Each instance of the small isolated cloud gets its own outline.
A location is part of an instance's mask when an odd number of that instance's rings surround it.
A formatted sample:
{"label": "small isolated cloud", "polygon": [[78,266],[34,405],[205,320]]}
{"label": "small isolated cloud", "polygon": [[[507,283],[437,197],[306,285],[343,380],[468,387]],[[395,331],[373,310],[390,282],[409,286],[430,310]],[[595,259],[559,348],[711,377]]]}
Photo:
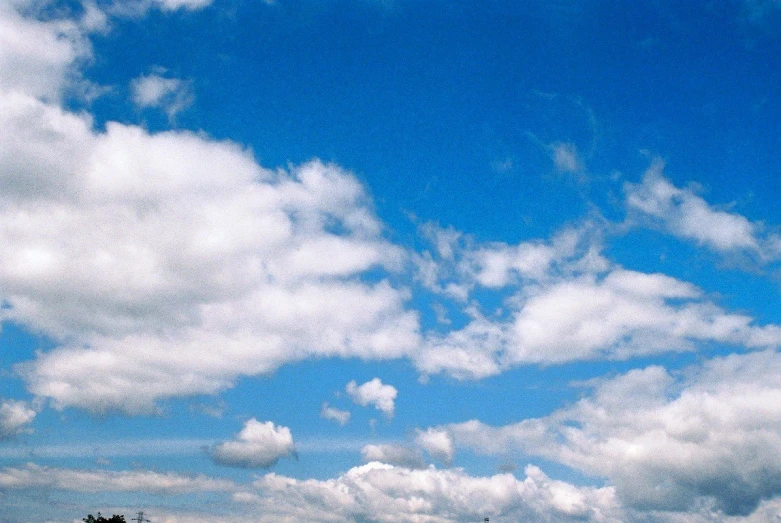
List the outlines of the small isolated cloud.
{"label": "small isolated cloud", "polygon": [[383,384],[379,378],[375,378],[370,381],[358,386],[354,380],[348,383],[345,390],[353,401],[357,404],[363,406],[372,405],[389,417],[394,416],[395,404],[395,399],[397,395],[397,389],[390,385]]}
{"label": "small isolated cloud", "polygon": [[224,466],[244,468],[268,468],[277,463],[279,459],[295,455],[295,447],[289,428],[275,425],[271,422],[260,422],[253,418],[246,422],[243,429],[233,440],[221,443],[215,446],[212,452],[212,458],[216,463]]}
{"label": "small isolated cloud", "polygon": [[632,220],[648,222],[678,237],[694,241],[701,245],[722,253],[741,252],[753,254],[766,261],[779,258],[780,253],[778,236],[765,233],[763,224],[751,221],[739,214],[726,211],[711,205],[690,188],[678,188],[663,176],[664,163],[657,159],[646,172],[640,184],[625,184],[626,202]]}
{"label": "small isolated cloud", "polygon": [[571,143],[566,143],[558,142],[550,145],[551,155],[552,159],[557,170],[562,173],[580,173],[583,169],[583,164],[578,154],[576,146]]}
{"label": "small isolated cloud", "polygon": [[320,413],[321,418],[329,420],[334,421],[343,426],[348,423],[351,415],[349,411],[337,409],[329,406],[329,405],[326,401],[322,406]]}
{"label": "small isolated cloud", "polygon": [[140,108],[158,108],[165,112],[169,118],[173,118],[179,113],[191,105],[194,100],[190,82],[176,78],[169,78],[156,74],[151,74],[138,77],[131,81],[132,101]]}
{"label": "small isolated cloud", "polygon": [[27,426],[32,422],[36,415],[36,411],[23,401],[5,400],[0,405],[0,440],[10,438],[28,431]]}
{"label": "small isolated cloud", "polygon": [[426,467],[426,463],[420,451],[406,446],[395,444],[388,444],[372,445],[370,444],[363,447],[361,451],[362,458],[366,462],[380,462],[412,469],[421,469]]}
{"label": "small isolated cloud", "polygon": [[155,0],[155,3],[160,6],[160,8],[166,11],[185,10],[196,10],[201,9],[211,4],[213,0]]}
{"label": "small isolated cloud", "polygon": [[213,0],[115,0],[108,5],[107,9],[112,15],[124,17],[139,17],[144,16],[149,10],[156,9],[168,13],[179,11],[196,11],[205,8],[211,4]]}
{"label": "small isolated cloud", "polygon": [[448,465],[452,462],[455,452],[453,439],[451,435],[445,430],[433,428],[428,428],[426,431],[418,430],[415,439],[416,444],[434,458],[439,460]]}

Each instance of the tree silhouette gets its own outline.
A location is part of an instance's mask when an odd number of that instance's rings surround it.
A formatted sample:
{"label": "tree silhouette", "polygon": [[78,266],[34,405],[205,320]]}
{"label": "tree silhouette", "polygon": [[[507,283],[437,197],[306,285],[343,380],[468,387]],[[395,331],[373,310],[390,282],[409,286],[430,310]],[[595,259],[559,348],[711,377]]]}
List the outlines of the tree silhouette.
{"label": "tree silhouette", "polygon": [[114,515],[108,519],[102,516],[99,511],[96,519],[91,513],[86,518],[82,518],[84,523],[126,523],[125,519],[123,515]]}

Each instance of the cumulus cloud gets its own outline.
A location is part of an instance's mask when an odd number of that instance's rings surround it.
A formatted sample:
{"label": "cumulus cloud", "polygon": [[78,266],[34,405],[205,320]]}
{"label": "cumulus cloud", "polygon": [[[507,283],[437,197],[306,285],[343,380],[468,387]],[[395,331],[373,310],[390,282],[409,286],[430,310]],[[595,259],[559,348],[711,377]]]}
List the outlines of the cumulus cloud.
{"label": "cumulus cloud", "polygon": [[[464,290],[466,324],[449,331],[432,331],[426,334],[422,348],[413,355],[414,363],[423,374],[445,373],[460,379],[474,379],[497,374],[516,365],[562,363],[579,360],[618,359],[675,351],[694,350],[701,342],[714,342],[754,348],[781,346],[781,327],[774,325],[758,325],[751,316],[727,312],[710,300],[702,290],[688,283],[662,274],[630,271],[608,261],[601,253],[599,225],[586,223],[579,229],[566,229],[546,242],[525,242],[515,245],[498,243],[480,244],[462,236],[447,244],[446,256],[426,250],[417,262],[425,276],[418,277],[427,287],[444,294],[451,285]],[[467,298],[480,288],[498,293],[503,306],[496,314],[482,311],[477,300]]]}
{"label": "cumulus cloud", "polygon": [[245,468],[269,468],[278,462],[280,458],[293,456],[296,452],[291,433],[289,428],[275,425],[271,422],[260,422],[253,418],[245,423],[244,427],[233,440],[221,443],[215,446],[211,454],[214,461],[218,464],[225,466]]}
{"label": "cumulus cloud", "polygon": [[[93,132],[90,120],[20,94],[0,96],[0,187],[0,239],[0,287],[5,304],[0,320],[17,322],[62,342],[21,370],[33,392],[53,399],[58,407],[73,405],[95,410],[152,411],[158,398],[214,392],[229,387],[237,376],[267,372],[287,362],[321,355],[380,359],[402,356],[418,344],[417,315],[404,309],[407,293],[383,280],[361,281],[362,273],[379,268],[395,272],[401,265],[404,253],[382,237],[382,228],[361,185],[351,175],[334,166],[315,161],[288,171],[265,171],[239,146],[182,132],[151,135],[137,127],[108,123],[104,133]],[[99,383],[84,377],[96,375],[106,378]]]}
{"label": "cumulus cloud", "polygon": [[357,404],[363,406],[372,405],[389,417],[393,416],[395,408],[395,400],[398,392],[396,388],[390,385],[385,384],[377,377],[359,386],[354,380],[349,382],[345,389],[350,398]]}
{"label": "cumulus cloud", "polygon": [[421,453],[417,450],[413,448],[398,444],[384,444],[376,445],[370,444],[364,446],[361,450],[361,455],[364,462],[379,462],[404,467],[411,469],[418,469],[426,467],[426,463]]}
{"label": "cumulus cloud", "polygon": [[[56,348],[17,368],[37,396],[51,398],[56,407],[78,406],[94,411],[155,412],[158,399],[214,392],[231,386],[237,377],[268,372],[287,362],[319,357],[400,358],[419,343],[417,314],[405,309],[408,291],[392,287],[381,275],[401,268],[404,252],[386,240],[367,193],[351,174],[316,161],[283,172],[260,168],[248,151],[235,144],[185,132],[150,134],[137,127],[108,122],[104,131],[96,131],[88,114],[68,111],[57,104],[83,60],[90,58],[89,31],[107,27],[106,16],[140,13],[155,5],[167,11],[205,7],[208,1],[141,1],[86,5],[82,19],[34,18],[36,5],[24,1],[0,4],[0,285],[0,322],[10,321],[55,340]],[[184,82],[157,74],[137,79],[135,94],[140,105],[157,105],[175,113],[187,98]]]}
{"label": "cumulus cloud", "polygon": [[0,93],[24,93],[33,97],[55,101],[59,100],[68,82],[76,73],[77,64],[91,57],[91,47],[84,28],[79,20],[47,17],[47,20],[39,20],[32,16],[22,16],[17,9],[34,12],[33,6],[8,1],[0,3]]}
{"label": "cumulus cloud", "polygon": [[19,467],[7,467],[0,470],[0,488],[7,490],[34,489],[44,488],[88,493],[101,492],[140,492],[161,495],[175,495],[202,492],[229,492],[235,490],[236,486],[232,481],[212,478],[202,475],[187,475],[149,471],[116,471],[69,469],[40,466],[32,463]]}
{"label": "cumulus cloud", "polygon": [[320,414],[321,418],[329,420],[334,421],[343,426],[347,424],[351,416],[350,411],[342,410],[329,406],[328,402],[324,402],[321,408]]}
{"label": "cumulus cloud", "polygon": [[36,411],[23,401],[5,400],[0,403],[0,440],[13,437],[21,433],[29,431],[27,427],[36,417]]}
{"label": "cumulus cloud", "polygon": [[158,108],[164,111],[170,119],[174,118],[177,114],[191,105],[194,101],[190,82],[176,78],[168,78],[155,73],[134,78],[131,82],[132,98],[138,108]]}
{"label": "cumulus cloud", "polygon": [[235,495],[234,499],[255,505],[265,514],[305,521],[363,520],[392,522],[415,521],[443,522],[480,521],[485,517],[513,520],[550,522],[579,521],[620,521],[612,488],[578,487],[550,479],[533,465],[526,468],[526,477],[520,481],[508,473],[485,478],[469,476],[460,469],[438,470],[432,467],[416,470],[373,462],[351,469],[340,477],[326,481],[310,480],[302,481],[269,473],[254,484],[258,492],[246,492]]}
{"label": "cumulus cloud", "polygon": [[763,501],[781,497],[781,356],[773,350],[714,359],[689,369],[679,378],[660,367],[653,366],[596,382],[593,393],[575,404],[544,417],[501,427],[492,427],[475,420],[436,429],[447,430],[457,444],[482,453],[505,455],[514,450],[542,456],[580,470],[589,475],[606,477],[615,487],[618,497],[628,506],[637,510],[688,511],[705,507],[732,516],[749,516]]}
{"label": "cumulus cloud", "polygon": [[684,189],[676,187],[664,177],[664,163],[658,160],[648,170],[639,184],[625,184],[626,202],[631,217],[637,220],[645,219],[665,229],[674,235],[691,240],[720,252],[744,252],[754,254],[764,259],[776,258],[780,255],[776,245],[777,236],[765,234],[761,223],[752,222],[742,215],[717,208],[711,205],[689,188]]}
{"label": "cumulus cloud", "polygon": [[449,465],[452,461],[455,451],[453,439],[447,430],[441,430],[433,428],[429,428],[425,430],[418,429],[415,438],[415,442],[419,447],[427,452],[431,456]]}

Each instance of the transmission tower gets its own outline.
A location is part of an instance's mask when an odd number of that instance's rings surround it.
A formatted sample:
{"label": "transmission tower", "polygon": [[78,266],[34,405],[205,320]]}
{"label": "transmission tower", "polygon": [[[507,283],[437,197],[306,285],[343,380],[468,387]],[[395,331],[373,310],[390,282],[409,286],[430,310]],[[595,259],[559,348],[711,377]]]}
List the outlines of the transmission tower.
{"label": "transmission tower", "polygon": [[136,517],[131,519],[131,521],[135,521],[138,523],[151,523],[150,520],[145,518],[143,513],[145,512],[141,511],[137,513]]}

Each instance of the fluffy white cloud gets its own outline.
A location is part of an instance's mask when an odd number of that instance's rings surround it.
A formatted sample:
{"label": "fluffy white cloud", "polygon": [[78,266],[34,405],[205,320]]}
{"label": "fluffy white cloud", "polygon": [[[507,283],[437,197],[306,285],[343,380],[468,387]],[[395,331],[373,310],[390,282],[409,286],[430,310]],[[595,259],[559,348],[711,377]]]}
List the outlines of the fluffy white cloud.
{"label": "fluffy white cloud", "polygon": [[[426,252],[418,258],[419,278],[426,286],[445,295],[453,287],[464,290],[466,324],[450,331],[427,333],[422,349],[413,354],[414,365],[425,374],[446,373],[460,379],[473,379],[497,374],[516,365],[560,363],[577,360],[626,359],[634,356],[695,349],[700,342],[714,342],[754,348],[781,346],[781,327],[774,325],[757,325],[749,315],[729,313],[714,303],[697,287],[665,275],[630,271],[611,263],[600,254],[600,225],[587,223],[579,229],[566,229],[547,242],[525,242],[515,245],[497,243],[478,244],[462,235],[446,234],[453,241],[443,242],[436,232],[430,235],[437,243],[436,253]],[[477,287],[495,292],[504,306],[496,312],[487,315],[470,296]],[[448,247],[443,256],[440,242]]]}
{"label": "fluffy white cloud", "polygon": [[176,78],[168,78],[155,73],[134,78],[131,83],[132,97],[134,103],[140,108],[147,108],[152,107],[159,108],[165,112],[171,120],[177,114],[191,105],[194,100],[190,83],[184,80]]}
{"label": "fluffy white cloud", "polygon": [[75,75],[75,67],[78,61],[88,59],[91,55],[91,47],[80,22],[73,20],[52,18],[42,21],[30,16],[22,16],[19,11],[34,12],[36,6],[31,2],[16,2],[2,1],[0,5],[0,93],[24,93],[31,96],[51,100],[59,99],[69,79]]}
{"label": "fluffy white cloud", "polygon": [[[140,14],[154,5],[166,10],[201,8],[209,2],[201,0],[126,1],[86,6],[81,19],[33,18],[38,4],[21,1],[0,4],[0,279],[1,321],[13,321],[55,340],[57,347],[19,369],[36,395],[51,398],[57,407],[77,406],[96,411],[152,412],[158,399],[214,392],[230,386],[238,376],[265,373],[286,362],[321,356],[400,358],[418,344],[417,314],[403,310],[408,294],[381,279],[362,277],[371,269],[397,270],[403,263],[404,252],[386,241],[364,189],[350,174],[316,161],[286,172],[262,169],[242,147],[189,133],[150,134],[137,127],[108,122],[105,132],[96,132],[88,115],[69,112],[56,105],[82,59],[90,58],[89,31],[107,27],[106,15]],[[182,81],[152,75],[134,82],[136,99],[142,105],[158,105],[175,112],[186,98]]]}
{"label": "fluffy white cloud", "polygon": [[244,427],[233,440],[221,443],[215,446],[212,452],[212,457],[216,463],[225,466],[247,468],[267,468],[273,466],[281,458],[295,455],[295,446],[289,428],[275,425],[271,422],[260,422],[253,418],[247,421]]}
{"label": "fluffy white cloud", "polygon": [[364,446],[361,450],[361,456],[365,462],[380,462],[412,469],[420,469],[426,467],[426,463],[421,453],[416,449],[402,445],[396,444],[384,444],[376,445],[370,444]]}
{"label": "fluffy white cloud", "polygon": [[343,426],[347,424],[352,414],[348,411],[339,409],[332,407],[331,408],[327,402],[321,406],[320,416],[324,419],[334,421],[338,423]]}
{"label": "fluffy white cloud", "polygon": [[587,275],[523,289],[507,302],[512,311],[507,319],[489,318],[472,309],[473,318],[463,328],[442,334],[428,334],[424,349],[415,355],[416,366],[425,373],[446,372],[458,378],[478,378],[495,374],[515,365],[527,363],[560,363],[577,360],[602,359],[624,359],[640,355],[695,349],[697,342],[712,341],[754,348],[781,346],[781,328],[775,325],[757,326],[750,316],[729,313],[704,298],[701,291],[692,285],[661,274],[648,274],[616,268],[602,275]]}
{"label": "fluffy white cloud", "polygon": [[236,489],[235,483],[228,480],[210,478],[202,475],[192,476],[178,474],[149,471],[117,471],[95,470],[65,469],[28,464],[20,467],[7,467],[0,470],[0,488],[5,490],[34,489],[46,488],[78,492],[139,492],[162,495],[173,495],[200,492],[229,492]]}
{"label": "fluffy white cloud", "polygon": [[34,419],[37,413],[25,401],[5,400],[0,403],[0,440],[13,437],[28,430],[27,427]]}
{"label": "fluffy white cloud", "polygon": [[441,461],[449,465],[452,461],[455,451],[453,439],[447,430],[440,430],[433,428],[429,428],[425,430],[418,430],[415,437],[415,443],[432,457]]}
{"label": "fluffy white cloud", "polygon": [[771,500],[781,495],[781,356],[774,350],[715,359],[689,369],[679,380],[660,367],[653,366],[596,383],[593,393],[573,405],[543,418],[526,420],[513,425],[493,427],[474,421],[444,427],[459,446],[469,447],[477,452],[504,455],[515,450],[546,457],[582,471],[588,475],[609,478],[622,502],[638,510],[689,511],[706,507],[733,516],[744,516],[752,513],[763,500]]}
{"label": "fluffy white cloud", "polygon": [[345,389],[347,393],[354,402],[359,405],[364,406],[372,405],[389,417],[393,416],[395,408],[395,400],[397,396],[397,389],[391,385],[383,384],[381,380],[375,377],[374,379],[359,386],[354,380],[348,383]]}
{"label": "fluffy white cloud", "polygon": [[764,259],[778,258],[779,254],[776,244],[777,237],[764,235],[762,224],[752,222],[740,214],[727,212],[710,205],[690,188],[682,189],[675,186],[663,176],[664,163],[657,159],[645,174],[640,184],[625,184],[626,203],[632,217],[636,219],[647,219],[677,236],[695,241],[721,252],[734,252],[741,251],[754,254]]}
{"label": "fluffy white cloud", "polygon": [[187,133],[148,134],[137,127],[109,123],[105,133],[93,133],[89,120],[19,94],[1,96],[0,183],[4,190],[0,200],[0,295],[9,306],[0,312],[2,321],[15,321],[63,342],[22,370],[33,392],[54,399],[57,406],[75,405],[95,410],[150,411],[158,398],[213,392],[230,386],[237,376],[267,372],[286,362],[316,356],[401,357],[418,344],[417,314],[403,310],[408,295],[385,282],[361,282],[363,272],[380,266],[394,271],[402,264],[403,252],[382,238],[382,229],[359,182],[334,166],[313,162],[288,172],[264,170],[240,147]]}
{"label": "fluffy white cloud", "polygon": [[522,481],[509,474],[486,477],[471,477],[459,469],[438,470],[432,467],[420,471],[373,462],[350,470],[340,477],[325,481],[301,480],[270,474],[255,482],[258,491],[235,494],[234,499],[258,505],[258,511],[270,517],[284,517],[299,521],[332,521],[361,520],[391,522],[419,521],[433,522],[480,521],[485,517],[513,520],[550,522],[579,521],[620,521],[612,488],[577,487],[563,482],[551,480],[536,467],[526,467],[526,476]]}

